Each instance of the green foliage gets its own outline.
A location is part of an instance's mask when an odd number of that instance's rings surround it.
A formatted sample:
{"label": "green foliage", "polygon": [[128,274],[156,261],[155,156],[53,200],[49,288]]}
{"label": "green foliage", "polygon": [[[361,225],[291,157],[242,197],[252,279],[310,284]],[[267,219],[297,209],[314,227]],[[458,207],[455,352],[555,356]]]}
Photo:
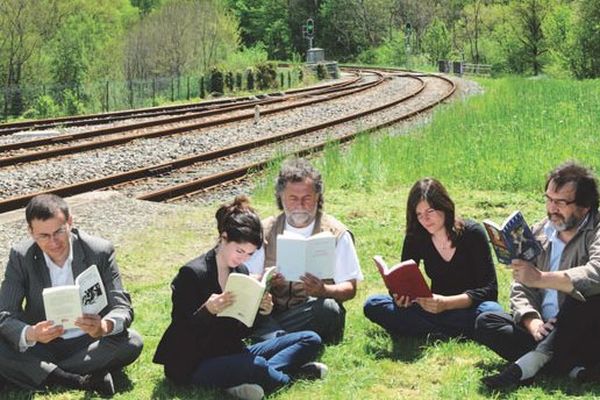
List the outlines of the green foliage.
{"label": "green foliage", "polygon": [[252,68],[248,68],[246,71],[246,86],[248,91],[250,91],[254,90],[255,84],[255,78],[254,71]]}
{"label": "green foliage", "polygon": [[576,44],[573,50],[573,55],[572,62],[574,75],[579,78],[596,78],[600,76],[600,0],[578,0],[578,16],[575,25],[577,31],[576,38]]}
{"label": "green foliage", "polygon": [[405,64],[407,60],[405,36],[403,32],[401,30],[393,32],[390,38],[386,39],[384,43],[377,47],[363,51],[362,53],[358,55],[358,61],[362,63],[380,65],[399,66]]}
{"label": "green foliage", "polygon": [[320,63],[316,65],[316,73],[317,79],[322,80],[326,79],[328,76],[327,70],[324,64]]}
{"label": "green foliage", "polygon": [[242,88],[243,76],[241,72],[236,72],[235,77],[235,86],[237,91],[241,90]]}
{"label": "green foliage", "polygon": [[242,47],[239,51],[233,52],[228,54],[226,59],[221,64],[223,69],[234,70],[242,70],[268,61],[268,54],[261,42],[260,43],[252,47]]}
{"label": "green foliage", "polygon": [[78,115],[83,114],[87,111],[83,103],[78,97],[77,93],[72,90],[68,89],[63,92],[62,97],[62,102],[61,106],[63,114],[68,115]]}
{"label": "green foliage", "polygon": [[447,60],[451,50],[451,38],[444,22],[436,18],[435,18],[428,27],[424,35],[422,45],[424,50],[427,54],[429,59],[432,64],[436,64],[438,60]]}
{"label": "green foliage", "polygon": [[256,75],[257,87],[259,90],[263,90],[277,86],[277,71],[276,66],[272,63],[263,63],[256,66]]}
{"label": "green foliage", "polygon": [[43,95],[38,97],[32,107],[27,110],[23,115],[24,119],[47,118],[57,116],[59,115],[59,107],[51,96],[47,95]]}
{"label": "green foliage", "polygon": [[220,70],[214,67],[209,71],[209,77],[210,91],[213,93],[224,93],[224,83],[223,74]]}
{"label": "green foliage", "polygon": [[230,71],[228,71],[225,75],[225,84],[227,88],[230,92],[232,92],[234,87],[234,76],[232,72]]}

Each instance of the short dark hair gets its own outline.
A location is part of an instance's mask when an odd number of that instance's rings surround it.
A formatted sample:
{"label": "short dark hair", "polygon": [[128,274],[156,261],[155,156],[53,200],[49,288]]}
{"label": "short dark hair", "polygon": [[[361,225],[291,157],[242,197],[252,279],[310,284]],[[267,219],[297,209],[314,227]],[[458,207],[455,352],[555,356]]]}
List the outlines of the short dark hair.
{"label": "short dark hair", "polygon": [[45,221],[54,217],[58,216],[59,212],[63,213],[65,220],[69,219],[70,214],[68,205],[64,199],[54,194],[41,194],[32,198],[26,207],[25,212],[27,222],[30,227],[33,220],[38,220]]}
{"label": "short dark hair", "polygon": [[224,204],[219,208],[215,214],[219,235],[226,234],[228,242],[245,243],[250,243],[254,245],[259,249],[262,245],[264,240],[262,227],[260,219],[254,210],[250,205],[249,199],[245,196],[238,196],[230,203]]}
{"label": "short dark hair", "polygon": [[280,210],[283,210],[283,204],[281,196],[288,182],[303,182],[307,179],[312,179],[314,190],[319,197],[317,208],[320,212],[322,209],[324,202],[323,189],[324,189],[321,175],[319,171],[310,164],[307,160],[300,158],[293,158],[295,159],[286,160],[282,165],[275,183],[275,194],[277,205]]}
{"label": "short dark hair", "polygon": [[597,212],[599,204],[598,181],[592,170],[574,161],[567,161],[554,169],[548,174],[545,186],[545,190],[547,190],[551,181],[552,181],[558,190],[568,183],[574,183],[576,192],[575,197],[575,204],[581,207],[589,208]]}
{"label": "short dark hair", "polygon": [[444,186],[437,180],[433,178],[427,177],[416,182],[410,190],[407,202],[406,215],[406,235],[420,237],[430,235],[418,221],[416,211],[417,206],[421,201],[425,201],[435,210],[443,211],[445,215],[444,225],[449,238],[455,246],[456,241],[462,233],[464,229],[464,221],[455,215],[455,205]]}

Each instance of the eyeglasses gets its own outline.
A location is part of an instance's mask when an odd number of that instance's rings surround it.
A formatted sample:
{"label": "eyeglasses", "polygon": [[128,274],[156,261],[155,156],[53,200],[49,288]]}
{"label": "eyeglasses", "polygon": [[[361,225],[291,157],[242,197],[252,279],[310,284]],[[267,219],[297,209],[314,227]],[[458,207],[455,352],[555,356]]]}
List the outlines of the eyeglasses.
{"label": "eyeglasses", "polygon": [[576,202],[576,200],[572,200],[570,201],[563,199],[555,199],[551,197],[544,193],[543,198],[547,205],[552,204],[556,205],[559,208],[563,208],[567,206]]}
{"label": "eyeglasses", "polygon": [[69,231],[68,225],[65,224],[60,228],[51,234],[46,234],[46,233],[35,235],[34,234],[34,239],[39,242],[46,243],[50,242],[52,240],[56,240],[65,236]]}

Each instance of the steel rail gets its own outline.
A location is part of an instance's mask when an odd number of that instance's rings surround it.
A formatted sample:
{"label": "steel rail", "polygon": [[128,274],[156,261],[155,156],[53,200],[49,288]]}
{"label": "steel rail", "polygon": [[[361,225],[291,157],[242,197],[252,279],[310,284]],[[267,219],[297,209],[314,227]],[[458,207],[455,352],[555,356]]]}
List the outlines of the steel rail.
{"label": "steel rail", "polygon": [[[225,99],[210,100],[197,103],[193,103],[125,110],[103,113],[92,114],[23,121],[0,124],[0,136],[7,135],[24,130],[53,128],[59,126],[70,126],[93,125],[108,123],[120,120],[132,118],[143,118],[152,116],[169,114],[173,115],[201,110],[208,110],[235,103],[244,102],[251,102],[255,101],[256,97],[273,95],[279,93],[272,93],[268,94],[263,94]],[[346,81],[338,82],[301,88],[291,89],[283,93],[295,94],[318,89],[348,84]]]}
{"label": "steel rail", "polygon": [[[166,188],[146,193],[136,196],[136,199],[140,200],[155,201],[173,201],[185,198],[207,189],[242,177],[254,170],[261,170],[276,159],[282,157],[279,155],[270,159],[248,164],[231,170],[211,175]],[[328,145],[334,143],[344,143],[350,141],[363,134],[367,134],[410,118],[434,107],[453,95],[456,89],[456,85],[451,80],[441,76],[435,76],[451,84],[451,90],[441,98],[425,106],[362,131],[358,131],[299,150],[290,152],[283,156],[289,156],[293,155],[302,156],[324,149]]]}
{"label": "steel rail", "polygon": [[133,170],[87,181],[11,198],[0,200],[0,213],[19,208],[27,204],[31,198],[39,194],[52,193],[65,197],[93,190],[104,188],[161,174],[200,162],[213,160],[244,151],[285,140],[291,138],[339,124],[391,107],[416,96],[424,90],[425,85],[422,79],[414,77],[421,83],[420,87],[403,97],[392,102],[364,111],[312,126],[254,141],[232,146],[225,148],[152,166]]}
{"label": "steel rail", "polygon": [[[273,98],[262,98],[240,104],[229,105],[213,109],[194,112],[186,111],[186,115],[142,122],[134,123],[113,127],[90,130],[74,134],[67,134],[52,137],[12,143],[0,145],[0,153],[13,150],[30,148],[61,143],[68,143],[73,141],[96,137],[139,129],[179,122],[222,114],[232,111],[252,108],[258,105],[262,105],[282,102],[300,97],[297,93],[290,94],[287,92],[283,96],[279,95]],[[309,91],[302,89],[298,89],[306,92],[304,96],[316,95],[342,90],[348,86],[357,82],[361,78],[357,78],[341,83],[335,86],[322,87]]]}
{"label": "steel rail", "polygon": [[[183,125],[178,127],[106,139],[75,145],[65,146],[40,150],[7,157],[0,158],[0,167],[10,166],[20,163],[35,161],[101,148],[123,144],[134,140],[168,136],[185,132],[253,118],[255,113],[252,112],[229,117],[225,117],[215,120]],[[354,87],[339,89],[337,93],[331,94],[327,94],[323,97],[314,99],[310,99],[293,104],[285,105],[268,110],[262,110],[261,115],[267,115],[285,111],[296,108],[327,101],[340,97],[346,96],[369,89],[382,83],[384,80],[381,75],[379,80],[358,85]]]}

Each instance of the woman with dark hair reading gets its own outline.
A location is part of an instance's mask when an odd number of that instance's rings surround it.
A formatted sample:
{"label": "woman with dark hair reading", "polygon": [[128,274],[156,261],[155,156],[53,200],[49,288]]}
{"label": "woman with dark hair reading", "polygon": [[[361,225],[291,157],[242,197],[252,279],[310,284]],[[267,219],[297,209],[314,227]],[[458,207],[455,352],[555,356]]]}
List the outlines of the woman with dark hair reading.
{"label": "woman with dark hair reading", "polygon": [[421,297],[412,301],[406,296],[374,295],[367,299],[364,306],[364,313],[368,319],[386,329],[390,334],[402,336],[420,336],[430,334],[452,337],[457,336],[472,337],[475,318],[480,312],[501,310],[501,306],[497,303],[497,283],[494,265],[484,229],[478,224],[469,220],[464,220],[456,216],[454,203],[441,183],[433,178],[424,178],[414,184],[409,194],[406,213],[406,232],[402,252],[402,260],[412,259],[418,263],[423,262],[425,271],[431,282],[432,297]]}
{"label": "woman with dark hair reading", "polygon": [[[164,366],[165,375],[175,383],[227,389],[229,394],[242,399],[260,399],[267,393],[289,383],[295,378],[322,378],[327,371],[324,364],[312,362],[321,348],[321,338],[313,331],[302,331],[283,335],[247,347],[242,340],[249,335],[250,329],[236,319],[216,316],[236,301],[232,293],[224,291],[230,272],[249,274],[244,262],[263,244],[263,233],[260,220],[245,197],[239,195],[232,203],[221,206],[216,213],[219,236],[218,243],[214,248],[183,266],[172,282],[172,321],[161,339],[153,361]],[[259,312],[269,314],[272,308],[271,294],[265,294]]]}

